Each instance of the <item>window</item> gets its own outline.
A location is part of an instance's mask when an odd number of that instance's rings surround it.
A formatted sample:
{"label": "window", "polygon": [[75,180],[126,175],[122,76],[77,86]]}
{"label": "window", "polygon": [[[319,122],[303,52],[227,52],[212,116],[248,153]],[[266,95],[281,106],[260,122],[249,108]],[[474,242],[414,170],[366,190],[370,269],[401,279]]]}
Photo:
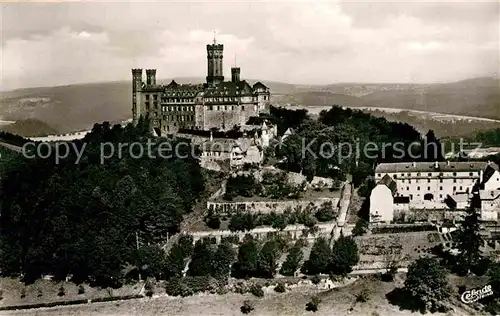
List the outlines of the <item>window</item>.
{"label": "window", "polygon": [[157,94],[153,95],[153,100],[155,100],[156,102],[157,98],[157,95],[155,95]]}
{"label": "window", "polygon": [[213,109],[212,105],[210,105],[209,108],[210,111],[214,110]]}
{"label": "window", "polygon": [[454,171],[453,176],[456,176],[458,174],[455,172]]}
{"label": "window", "polygon": [[403,179],[400,181],[403,183],[406,181]]}
{"label": "window", "polygon": [[460,191],[464,190],[463,189],[462,185],[461,187],[460,185]]}
{"label": "window", "polygon": [[440,179],[440,183],[443,183],[443,179]]}
{"label": "window", "polygon": [[409,191],[409,187],[406,187],[406,190]]}
{"label": "window", "polygon": [[149,100],[149,96],[150,95],[146,94],[145,99],[148,100]]}
{"label": "window", "polygon": [[453,191],[456,191],[456,186],[453,186]]}
{"label": "window", "polygon": [[417,190],[420,190],[420,186],[419,187],[418,185]]}
{"label": "window", "polygon": [[410,195],[410,200],[414,199],[413,198],[413,195],[411,193]]}
{"label": "window", "polygon": [[455,179],[453,179],[453,183],[456,183],[458,181]]}
{"label": "window", "polygon": [[245,109],[245,107],[243,105],[242,108],[243,112]]}
{"label": "window", "polygon": [[441,198],[444,196],[441,194],[438,196]]}
{"label": "window", "polygon": [[469,176],[473,176],[473,173],[471,172],[470,171]]}
{"label": "window", "polygon": [[439,190],[443,190],[443,187],[441,186],[440,185]]}
{"label": "window", "polygon": [[417,176],[420,176],[421,175],[420,171],[418,174],[417,172]]}
{"label": "window", "polygon": [[402,173],[401,176],[404,177],[404,173]]}
{"label": "window", "polygon": [[147,109],[149,112],[150,107],[149,102],[145,102],[146,111]]}
{"label": "window", "polygon": [[429,179],[426,181],[429,183],[432,181]]}
{"label": "window", "polygon": [[415,183],[418,183],[420,181],[417,179],[416,178]]}
{"label": "window", "polygon": [[427,187],[427,190],[430,191],[432,189],[429,187]]}
{"label": "window", "polygon": [[379,173],[378,176],[381,177],[381,173]]}
{"label": "window", "polygon": [[432,173],[428,173],[428,176],[432,176]]}

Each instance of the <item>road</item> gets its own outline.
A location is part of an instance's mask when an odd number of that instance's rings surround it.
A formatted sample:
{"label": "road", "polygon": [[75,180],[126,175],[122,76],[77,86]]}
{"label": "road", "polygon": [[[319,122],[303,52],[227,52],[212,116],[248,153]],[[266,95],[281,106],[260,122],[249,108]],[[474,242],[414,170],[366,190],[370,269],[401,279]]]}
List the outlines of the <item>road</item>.
{"label": "road", "polygon": [[339,215],[337,219],[336,224],[332,232],[332,237],[330,241],[331,247],[334,241],[340,237],[343,228],[346,222],[348,211],[349,206],[352,193],[352,185],[346,181],[344,185],[344,188],[342,192],[342,197],[339,203]]}

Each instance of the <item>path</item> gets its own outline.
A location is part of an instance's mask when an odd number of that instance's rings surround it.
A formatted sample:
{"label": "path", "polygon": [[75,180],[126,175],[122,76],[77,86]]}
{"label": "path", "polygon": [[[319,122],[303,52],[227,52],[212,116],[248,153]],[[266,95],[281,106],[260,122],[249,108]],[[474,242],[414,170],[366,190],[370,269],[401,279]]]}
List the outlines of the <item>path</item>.
{"label": "path", "polygon": [[332,237],[330,241],[330,245],[333,246],[333,242],[340,237],[343,228],[346,222],[348,211],[349,206],[352,193],[352,186],[347,180],[344,185],[344,188],[342,192],[342,196],[339,205],[339,215],[337,219],[336,224],[332,231]]}

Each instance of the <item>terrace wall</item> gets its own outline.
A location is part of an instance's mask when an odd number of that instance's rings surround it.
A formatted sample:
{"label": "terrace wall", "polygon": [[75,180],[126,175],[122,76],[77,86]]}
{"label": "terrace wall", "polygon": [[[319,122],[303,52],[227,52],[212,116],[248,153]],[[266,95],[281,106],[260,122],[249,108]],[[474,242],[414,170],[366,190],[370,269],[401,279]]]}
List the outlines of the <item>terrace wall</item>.
{"label": "terrace wall", "polygon": [[334,223],[327,223],[323,224],[317,224],[318,230],[315,234],[306,233],[310,228],[300,224],[287,226],[284,230],[275,229],[271,227],[264,227],[256,228],[252,230],[243,232],[235,232],[228,230],[218,230],[199,232],[189,232],[193,237],[193,243],[200,239],[208,237],[214,237],[219,244],[222,238],[222,237],[237,236],[241,242],[246,235],[249,234],[258,239],[264,239],[273,234],[285,235],[294,240],[304,237],[310,240],[314,240],[315,238],[322,237],[329,238],[333,229],[336,224]]}
{"label": "terrace wall", "polygon": [[323,198],[319,198],[313,201],[309,200],[274,201],[259,201],[237,202],[215,202],[207,201],[207,212],[211,210],[218,215],[229,215],[234,214],[239,211],[244,212],[260,213],[265,214],[273,212],[278,213],[282,213],[287,209],[294,210],[299,207],[303,209],[307,207],[319,207],[325,203],[331,202],[334,207],[338,208],[340,198]]}

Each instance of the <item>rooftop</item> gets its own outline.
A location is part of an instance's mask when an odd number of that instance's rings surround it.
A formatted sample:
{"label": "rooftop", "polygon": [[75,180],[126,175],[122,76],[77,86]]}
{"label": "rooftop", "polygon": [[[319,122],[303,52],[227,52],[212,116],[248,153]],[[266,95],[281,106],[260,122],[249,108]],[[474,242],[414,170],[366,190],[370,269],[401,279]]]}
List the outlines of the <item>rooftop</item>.
{"label": "rooftop", "polygon": [[376,173],[386,173],[409,172],[455,172],[476,171],[485,170],[488,165],[488,162],[412,162],[403,162],[401,163],[382,163],[378,165],[375,170]]}

